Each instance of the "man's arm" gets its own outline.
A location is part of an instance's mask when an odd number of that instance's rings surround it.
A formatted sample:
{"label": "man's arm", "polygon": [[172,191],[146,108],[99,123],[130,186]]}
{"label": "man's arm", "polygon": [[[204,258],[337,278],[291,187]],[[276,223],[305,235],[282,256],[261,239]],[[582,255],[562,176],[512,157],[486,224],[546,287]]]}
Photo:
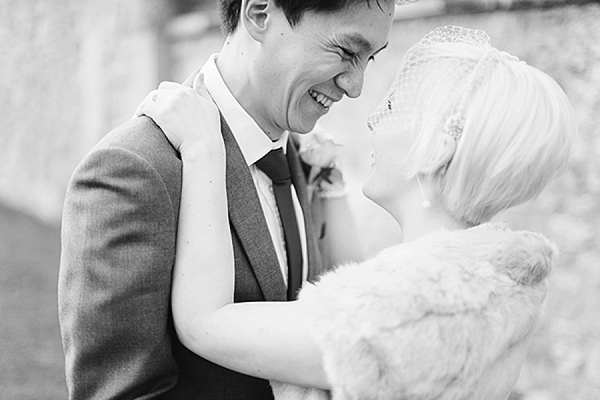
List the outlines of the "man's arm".
{"label": "man's arm", "polygon": [[70,399],[118,399],[155,398],[175,385],[177,370],[171,352],[170,338],[167,332],[169,320],[171,274],[175,245],[176,212],[160,175],[144,159],[124,149],[110,148],[96,151],[87,157],[74,174],[67,193],[62,226],[62,250],[59,283],[59,308],[61,329],[66,358],[66,373]]}
{"label": "man's arm", "polygon": [[350,262],[359,262],[364,261],[364,254],[362,244],[359,237],[353,214],[346,197],[322,198],[316,197],[313,201],[313,210],[318,210],[320,207],[320,211],[312,211],[321,214],[322,221],[320,242],[326,270]]}
{"label": "man's arm", "polygon": [[324,262],[325,270],[350,262],[360,262],[364,260],[364,253],[353,214],[348,201],[348,194],[342,174],[338,169],[334,168],[327,179],[331,182],[321,182],[316,189],[312,199],[311,206],[314,224],[317,228],[320,247]]}

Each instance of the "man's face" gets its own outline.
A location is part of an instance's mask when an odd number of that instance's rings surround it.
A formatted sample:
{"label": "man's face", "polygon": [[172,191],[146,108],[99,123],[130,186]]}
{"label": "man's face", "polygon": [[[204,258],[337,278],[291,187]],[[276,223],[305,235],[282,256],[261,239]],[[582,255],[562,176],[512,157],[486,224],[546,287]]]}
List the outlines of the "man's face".
{"label": "man's face", "polygon": [[276,132],[286,130],[302,133],[310,132],[319,118],[327,114],[332,107],[345,96],[355,98],[361,95],[365,69],[370,61],[386,46],[393,19],[394,6],[381,1],[380,6],[372,0],[370,8],[364,2],[336,12],[306,12],[297,25],[291,28],[281,11],[270,14],[272,26],[264,42],[257,72],[260,82],[267,83],[258,87],[260,98],[256,102],[263,129]]}

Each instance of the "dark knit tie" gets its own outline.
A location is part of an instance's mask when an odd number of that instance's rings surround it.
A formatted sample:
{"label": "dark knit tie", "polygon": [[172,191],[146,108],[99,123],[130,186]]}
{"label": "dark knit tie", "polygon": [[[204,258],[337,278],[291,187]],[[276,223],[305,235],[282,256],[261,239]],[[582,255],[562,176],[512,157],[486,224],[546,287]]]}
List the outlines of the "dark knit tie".
{"label": "dark knit tie", "polygon": [[302,255],[299,231],[297,220],[292,200],[291,187],[291,175],[286,157],[281,148],[272,151],[256,162],[256,166],[260,169],[272,180],[275,197],[280,216],[282,221],[288,265],[288,283],[287,294],[288,300],[295,300],[302,281]]}

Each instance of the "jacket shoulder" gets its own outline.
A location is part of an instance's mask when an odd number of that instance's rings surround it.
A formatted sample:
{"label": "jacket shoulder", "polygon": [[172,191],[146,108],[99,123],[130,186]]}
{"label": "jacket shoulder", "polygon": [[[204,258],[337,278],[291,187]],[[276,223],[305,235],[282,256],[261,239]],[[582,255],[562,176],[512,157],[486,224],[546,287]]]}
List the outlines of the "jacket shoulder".
{"label": "jacket shoulder", "polygon": [[181,163],[179,154],[171,145],[160,128],[155,124],[153,120],[145,116],[141,116],[127,121],[110,132],[103,138],[98,143],[91,151],[103,148],[114,148],[116,147],[131,151],[154,165],[158,165],[167,162],[177,165]]}
{"label": "jacket shoulder", "polygon": [[155,124],[153,120],[145,116],[141,116],[127,121],[114,129],[101,139],[91,150],[82,161],[79,167],[99,157],[107,160],[113,152],[128,153],[141,160],[158,174],[167,189],[174,204],[178,203],[181,186],[181,174],[182,164],[179,153],[175,150],[166,138],[161,129]]}

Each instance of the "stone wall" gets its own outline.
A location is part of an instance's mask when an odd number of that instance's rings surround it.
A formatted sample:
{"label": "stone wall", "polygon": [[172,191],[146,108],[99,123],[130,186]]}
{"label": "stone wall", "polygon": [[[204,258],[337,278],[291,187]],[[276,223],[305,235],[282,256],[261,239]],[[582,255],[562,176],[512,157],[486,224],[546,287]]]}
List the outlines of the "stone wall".
{"label": "stone wall", "polygon": [[81,158],[101,136],[130,116],[141,99],[159,81],[162,64],[159,59],[160,46],[159,35],[161,26],[170,13],[167,0],[0,0],[0,100],[2,122],[0,128],[0,201],[13,207],[53,222],[59,221],[66,185],[71,173]]}

